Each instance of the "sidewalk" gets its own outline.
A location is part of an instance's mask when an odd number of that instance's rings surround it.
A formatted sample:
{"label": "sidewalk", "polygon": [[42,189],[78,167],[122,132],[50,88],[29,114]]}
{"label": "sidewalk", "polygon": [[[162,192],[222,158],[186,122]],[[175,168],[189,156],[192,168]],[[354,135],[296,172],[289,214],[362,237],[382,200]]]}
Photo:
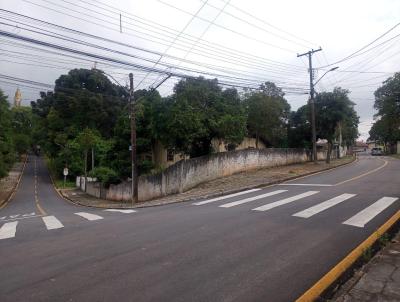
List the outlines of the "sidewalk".
{"label": "sidewalk", "polygon": [[371,261],[364,266],[347,282],[343,286],[331,301],[334,302],[357,302],[380,301],[400,301],[400,231],[383,250],[373,257]]}
{"label": "sidewalk", "polygon": [[19,180],[22,170],[24,166],[24,161],[20,162],[18,162],[14,164],[12,168],[9,172],[8,176],[5,177],[0,179],[0,207],[6,202],[7,202],[14,190]]}
{"label": "sidewalk", "polygon": [[[190,190],[179,194],[169,195],[161,198],[139,203],[133,206],[133,208],[146,207],[161,205],[203,198],[209,198],[225,194],[229,194],[248,189],[266,186],[317,172],[329,169],[352,162],[354,158],[350,156],[337,160],[332,160],[329,165],[324,162],[319,162],[315,164],[311,162],[263,169],[240,173],[201,184]],[[118,202],[99,199],[88,195],[78,189],[60,190],[60,192],[64,197],[77,204],[86,206],[110,208],[132,208],[132,204],[125,202]]]}

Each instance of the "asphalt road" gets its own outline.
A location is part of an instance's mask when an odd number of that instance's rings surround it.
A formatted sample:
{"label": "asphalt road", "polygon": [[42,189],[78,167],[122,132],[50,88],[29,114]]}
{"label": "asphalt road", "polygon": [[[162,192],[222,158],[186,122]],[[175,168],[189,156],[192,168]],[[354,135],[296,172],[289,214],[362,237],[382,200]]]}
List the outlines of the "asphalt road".
{"label": "asphalt road", "polygon": [[13,199],[0,213],[0,301],[261,301],[293,301],[309,288],[354,248],[400,209],[400,161],[386,157],[361,156],[357,162],[326,172],[224,199],[206,200],[139,209],[135,212],[114,212],[75,206],[60,198],[54,191],[42,159],[31,156],[18,190]]}

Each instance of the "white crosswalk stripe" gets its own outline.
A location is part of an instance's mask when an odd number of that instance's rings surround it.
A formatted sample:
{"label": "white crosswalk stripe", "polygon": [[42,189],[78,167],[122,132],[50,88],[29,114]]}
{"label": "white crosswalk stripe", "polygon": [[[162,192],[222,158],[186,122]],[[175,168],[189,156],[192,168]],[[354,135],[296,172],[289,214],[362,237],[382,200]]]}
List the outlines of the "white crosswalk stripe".
{"label": "white crosswalk stripe", "polygon": [[82,217],[90,221],[93,221],[102,219],[104,218],[98,215],[93,214],[84,212],[76,212],[78,213],[74,213],[74,214]]}
{"label": "white crosswalk stripe", "polygon": [[355,194],[349,194],[345,193],[323,202],[311,207],[304,210],[296,213],[291,216],[294,216],[304,218],[308,218],[313,216],[314,215],[326,210],[338,204],[355,196],[357,195]]}
{"label": "white crosswalk stripe", "polygon": [[266,211],[282,205],[287,204],[306,197],[319,193],[319,191],[308,191],[304,193],[303,193],[287,198],[274,202],[267,204],[253,209],[251,210],[258,211]]}
{"label": "white crosswalk stripe", "polygon": [[136,212],[135,210],[129,209],[107,209],[103,211],[114,212],[118,212],[127,214]]}
{"label": "white crosswalk stripe", "polygon": [[9,222],[4,224],[0,229],[0,239],[6,239],[15,237],[16,232],[16,228],[18,224],[18,221],[12,221],[14,222]]}
{"label": "white crosswalk stripe", "polygon": [[242,195],[261,190],[262,189],[250,189],[252,190],[248,190],[240,192],[227,195],[219,197],[218,197],[211,199],[199,202],[193,203],[193,205],[202,205],[210,203],[221,200],[227,199],[233,197]]}
{"label": "white crosswalk stripe", "polygon": [[44,222],[47,229],[49,230],[62,228],[65,226],[54,216],[44,216],[46,217],[42,217],[43,222]]}
{"label": "white crosswalk stripe", "polygon": [[363,227],[371,220],[376,216],[395,202],[399,198],[391,197],[383,197],[371,205],[344,222],[342,223],[344,224],[359,227]]}
{"label": "white crosswalk stripe", "polygon": [[246,203],[260,199],[271,196],[279,194],[285,192],[287,192],[287,190],[278,190],[270,192],[267,193],[252,197],[236,201],[221,205],[218,207],[227,208],[228,208]]}

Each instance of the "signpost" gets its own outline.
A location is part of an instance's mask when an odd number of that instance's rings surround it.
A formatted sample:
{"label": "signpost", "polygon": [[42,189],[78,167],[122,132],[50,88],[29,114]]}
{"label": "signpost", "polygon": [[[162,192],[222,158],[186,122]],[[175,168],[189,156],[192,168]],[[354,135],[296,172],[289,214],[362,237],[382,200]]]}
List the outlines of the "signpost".
{"label": "signpost", "polygon": [[67,167],[66,166],[63,170],[64,180],[64,188],[65,190],[66,176],[67,176],[69,172]]}

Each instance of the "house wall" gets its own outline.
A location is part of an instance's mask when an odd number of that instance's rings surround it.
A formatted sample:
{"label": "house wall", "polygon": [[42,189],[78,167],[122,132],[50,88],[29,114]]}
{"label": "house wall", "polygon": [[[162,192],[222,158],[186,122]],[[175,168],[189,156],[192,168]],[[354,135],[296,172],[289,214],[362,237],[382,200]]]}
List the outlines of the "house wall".
{"label": "house wall", "polygon": [[[139,177],[139,201],[144,201],[167,195],[186,191],[196,186],[201,183],[213,180],[222,177],[245,171],[257,169],[305,162],[310,159],[309,153],[304,149],[246,149],[243,150],[219,153],[180,161],[169,167],[161,173],[155,175]],[[130,200],[131,185],[129,181],[116,185],[112,185],[107,189],[101,189],[95,185],[87,185],[87,193],[95,196],[117,201],[124,200]],[[318,158],[322,159],[326,158],[326,152],[322,151],[318,153]],[[77,187],[81,183],[77,179]],[[332,154],[332,158],[335,158],[335,154]]]}
{"label": "house wall", "polygon": [[[237,146],[235,150],[242,150],[252,148],[256,148],[256,139],[254,138],[248,137],[244,137],[243,141]],[[216,138],[213,138],[211,142],[212,147],[215,152],[227,152],[227,146],[225,142]],[[259,140],[258,144],[258,148],[260,149],[264,149],[267,147],[266,146],[263,142]]]}

